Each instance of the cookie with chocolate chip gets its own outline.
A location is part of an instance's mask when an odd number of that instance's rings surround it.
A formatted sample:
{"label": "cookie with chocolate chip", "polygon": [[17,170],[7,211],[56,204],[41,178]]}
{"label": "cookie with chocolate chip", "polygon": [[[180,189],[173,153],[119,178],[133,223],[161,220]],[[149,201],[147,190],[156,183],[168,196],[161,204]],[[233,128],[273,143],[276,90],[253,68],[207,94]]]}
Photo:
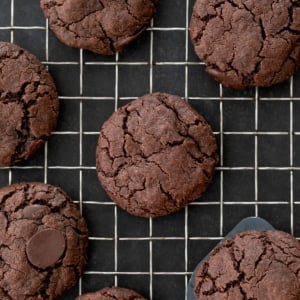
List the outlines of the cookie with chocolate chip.
{"label": "cookie with chocolate chip", "polygon": [[94,293],[91,293],[85,294],[76,298],[76,300],[146,300],[145,298],[136,292],[132,290],[125,288],[117,287],[113,287],[111,288],[104,288]]}
{"label": "cookie with chocolate chip", "polygon": [[34,55],[14,44],[5,42],[0,42],[0,167],[10,166],[25,160],[32,156],[44,144],[56,127],[59,109],[59,103],[55,85],[49,73]]}
{"label": "cookie with chocolate chip", "polygon": [[82,273],[87,261],[87,249],[88,233],[86,224],[72,200],[59,188],[44,183],[22,183],[0,188],[0,263],[1,267],[0,274],[0,298],[4,300],[53,299],[60,295],[75,284]]}
{"label": "cookie with chocolate chip", "polygon": [[158,0],[89,0],[41,0],[41,7],[45,15],[49,20],[49,25],[60,41],[71,47],[86,49],[100,54],[111,55],[118,51],[122,51],[126,46],[140,36],[147,27],[156,11],[156,7]]}
{"label": "cookie with chocolate chip", "polygon": [[205,62],[207,71],[214,79],[228,87],[239,89],[244,89],[252,86],[267,87],[286,80],[294,74],[300,63],[300,8],[299,1],[291,0],[262,0],[258,1],[252,0],[227,1],[223,0],[196,0],[193,11],[190,27],[191,38],[197,54],[201,60]]}
{"label": "cookie with chocolate chip", "polygon": [[295,300],[300,299],[300,277],[299,273],[300,265],[300,242],[288,233],[274,230],[264,231],[258,231],[253,230],[240,233],[231,238],[226,240],[211,252],[208,259],[203,263],[196,273],[194,291],[197,300],[209,300],[220,299],[235,300],[249,299],[266,300]]}
{"label": "cookie with chocolate chip", "polygon": [[202,196],[213,178],[214,171],[218,162],[217,145],[215,137],[210,126],[202,116],[197,112],[183,99],[178,96],[161,93],[156,93],[143,96],[118,109],[103,125],[98,142],[96,164],[99,180],[111,199],[128,212],[134,215],[144,217],[156,217],[166,215],[177,211],[189,203]]}

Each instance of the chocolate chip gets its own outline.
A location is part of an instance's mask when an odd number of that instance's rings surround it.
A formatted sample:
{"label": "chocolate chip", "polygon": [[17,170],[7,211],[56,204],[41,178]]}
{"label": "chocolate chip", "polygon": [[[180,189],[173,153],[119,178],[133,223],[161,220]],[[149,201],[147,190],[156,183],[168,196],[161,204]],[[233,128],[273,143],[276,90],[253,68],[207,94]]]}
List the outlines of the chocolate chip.
{"label": "chocolate chip", "polygon": [[47,229],[36,233],[32,237],[27,244],[26,249],[27,256],[30,262],[35,266],[43,269],[48,267],[56,263],[62,255],[65,249],[66,245],[65,237],[60,231],[52,229]]}
{"label": "chocolate chip", "polygon": [[48,207],[43,205],[35,204],[36,205],[31,205],[24,208],[23,213],[23,217],[27,219],[37,219],[41,218],[50,211]]}

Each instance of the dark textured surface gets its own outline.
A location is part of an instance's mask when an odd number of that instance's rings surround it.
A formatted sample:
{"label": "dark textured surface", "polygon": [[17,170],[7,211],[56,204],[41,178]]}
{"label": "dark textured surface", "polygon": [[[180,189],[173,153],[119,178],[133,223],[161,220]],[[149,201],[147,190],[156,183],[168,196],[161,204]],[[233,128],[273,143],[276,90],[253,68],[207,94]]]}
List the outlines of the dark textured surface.
{"label": "dark textured surface", "polygon": [[101,130],[96,152],[96,166],[100,182],[112,200],[125,210],[134,215],[144,217],[154,217],[163,216],[177,211],[189,203],[203,195],[212,180],[215,168],[218,163],[217,144],[211,128],[204,118],[200,115],[180,97],[168,94],[156,93],[145,95],[118,109],[104,124]]}
{"label": "dark textured surface", "polygon": [[299,0],[283,0],[279,1],[271,0],[252,1],[238,0],[229,1],[219,0],[196,0],[191,21],[191,36],[197,55],[207,64],[207,72],[214,78],[226,86],[238,89],[242,89],[253,86],[267,87],[288,79],[299,68],[300,50],[298,42],[300,34],[300,11]]}
{"label": "dark textured surface", "polygon": [[156,11],[155,6],[159,0],[114,0],[116,1],[99,0],[70,0],[66,1],[62,0],[41,0],[41,7],[45,15],[49,20],[50,26],[59,39],[67,45],[73,47],[86,49],[101,54],[111,55],[118,51],[122,51],[127,45],[141,35],[141,34],[149,25],[151,19]]}
{"label": "dark textured surface", "polygon": [[238,234],[232,238],[226,240],[211,252],[209,258],[200,267],[196,273],[195,278],[195,287],[194,289],[197,299],[225,299],[231,300],[248,299],[256,299],[261,300],[265,299],[292,300],[297,300],[300,296],[299,267],[300,269],[300,243],[292,236],[284,232],[275,230],[269,231],[257,231],[253,230],[243,232]]}
{"label": "dark textured surface", "polygon": [[0,44],[0,147],[1,151],[0,156],[0,167],[13,165],[27,159],[35,153],[46,141],[56,126],[58,116],[59,104],[56,89],[51,76],[37,58],[27,51],[14,44],[2,42]]}
{"label": "dark textured surface", "polygon": [[[100,238],[90,241],[89,256],[90,260],[83,276],[81,288],[77,285],[58,300],[74,300],[79,294],[97,291],[103,287],[116,285],[128,287],[138,291],[147,298],[169,300],[184,300],[187,282],[200,259],[209,253],[222,237],[242,219],[257,212],[280,230],[292,231],[300,238],[300,169],[291,167],[300,166],[300,83],[300,73],[296,73],[292,86],[290,80],[285,84],[257,90],[258,133],[255,128],[256,104],[254,88],[243,92],[220,87],[205,71],[205,65],[200,64],[190,41],[189,31],[185,31],[185,25],[189,24],[194,0],[159,1],[154,21],[154,30],[148,30],[138,39],[119,54],[119,62],[116,67],[116,56],[101,56],[88,51],[82,51],[82,94],[80,90],[80,50],[66,46],[58,40],[50,29],[47,52],[47,32],[44,27],[32,28],[25,25],[46,26],[46,22],[37,0],[15,0],[13,27],[11,31],[11,0],[0,0],[0,27],[0,39],[7,41],[14,41],[34,54],[47,65],[57,84],[61,107],[57,130],[49,141],[47,147],[25,163],[10,169],[0,169],[0,186],[27,180],[44,181],[60,186],[77,202],[82,204],[82,212],[88,223],[91,237]],[[99,184],[95,168],[95,152],[99,131],[103,123],[115,109],[146,93],[166,90],[187,98],[190,105],[206,118],[216,134],[223,164],[217,169],[211,185],[202,198],[175,214],[152,220],[137,218],[115,207]],[[268,162],[276,163],[277,159],[272,153],[260,157],[258,175],[257,206],[255,202],[255,140],[257,136],[258,151],[260,155],[260,145],[269,134],[266,130],[272,131],[272,137],[290,137],[293,144],[284,142],[284,148],[291,152],[293,161],[283,159],[280,169],[268,168]],[[153,258],[150,248],[155,240],[155,268],[160,267],[159,252],[164,249],[164,257],[179,265],[175,272],[168,272],[169,264],[164,264],[164,273],[150,271],[150,263]],[[189,48],[179,50],[174,42],[159,44],[169,32],[183,48],[182,35],[186,36]],[[158,57],[151,61],[151,38],[153,34],[153,49]],[[166,58],[165,53],[170,53],[176,64]],[[187,54],[187,64],[181,53]],[[180,250],[172,254],[177,244]],[[283,190],[277,186],[282,181]],[[276,179],[276,188],[272,183]],[[223,155],[221,149],[223,139]],[[83,161],[79,161],[82,153]],[[51,163],[47,160],[51,155]]]}
{"label": "dark textured surface", "polygon": [[127,300],[146,300],[146,299],[136,292],[132,290],[130,290],[126,288],[117,287],[113,287],[111,288],[104,288],[99,291],[93,293],[89,293],[76,298],[76,300]]}
{"label": "dark textured surface", "polygon": [[21,183],[1,188],[0,191],[0,204],[1,208],[0,217],[1,229],[0,233],[1,255],[1,267],[0,294],[2,300],[54,299],[66,290],[75,285],[80,275],[82,274],[87,261],[87,251],[88,233],[86,224],[79,211],[70,198],[61,189],[41,183]]}

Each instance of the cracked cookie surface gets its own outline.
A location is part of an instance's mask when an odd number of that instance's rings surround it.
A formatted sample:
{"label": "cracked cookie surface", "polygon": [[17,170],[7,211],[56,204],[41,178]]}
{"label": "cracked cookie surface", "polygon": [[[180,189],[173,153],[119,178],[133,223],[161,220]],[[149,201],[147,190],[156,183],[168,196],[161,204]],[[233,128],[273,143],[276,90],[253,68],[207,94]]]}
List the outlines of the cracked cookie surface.
{"label": "cracked cookie surface", "polygon": [[196,273],[195,282],[195,294],[197,299],[206,300],[211,300],[215,299],[222,300],[300,300],[300,243],[292,236],[286,232],[271,230],[273,231],[248,231],[238,234],[232,238],[226,240],[212,251],[208,259],[204,262]]}
{"label": "cracked cookie surface", "polygon": [[60,188],[41,183],[22,183],[0,188],[0,240],[0,299],[5,300],[38,300],[53,299],[75,284],[82,273],[87,261],[87,251],[88,233],[86,224],[72,200]]}
{"label": "cracked cookie surface", "polygon": [[50,27],[59,39],[68,46],[89,50],[100,54],[111,55],[118,51],[122,51],[128,44],[134,40],[148,27],[151,20],[156,11],[156,7],[158,0],[41,0],[41,7],[45,15],[49,20]]}
{"label": "cracked cookie surface", "polygon": [[125,210],[134,215],[145,217],[154,217],[166,215],[177,211],[188,203],[197,199],[204,193],[212,179],[215,167],[218,162],[217,144],[211,128],[202,116],[200,115],[180,97],[167,94],[157,93],[144,96],[118,109],[103,125],[97,145],[96,165],[99,179],[110,198]]}
{"label": "cracked cookie surface", "polygon": [[13,165],[27,159],[42,146],[56,127],[59,108],[59,101],[54,83],[50,75],[46,69],[34,55],[16,45],[5,42],[0,42],[0,167]]}
{"label": "cracked cookie surface", "polygon": [[190,27],[191,38],[196,52],[200,59],[206,63],[207,72],[216,80],[228,87],[242,89],[253,86],[267,87],[286,80],[295,73],[300,63],[300,0],[294,0],[232,0],[228,1],[222,0],[196,0],[193,11]]}
{"label": "cracked cookie surface", "polygon": [[104,288],[94,293],[91,293],[85,294],[76,298],[76,300],[146,300],[146,299],[136,292],[132,290],[125,288],[117,287],[113,287],[111,288]]}

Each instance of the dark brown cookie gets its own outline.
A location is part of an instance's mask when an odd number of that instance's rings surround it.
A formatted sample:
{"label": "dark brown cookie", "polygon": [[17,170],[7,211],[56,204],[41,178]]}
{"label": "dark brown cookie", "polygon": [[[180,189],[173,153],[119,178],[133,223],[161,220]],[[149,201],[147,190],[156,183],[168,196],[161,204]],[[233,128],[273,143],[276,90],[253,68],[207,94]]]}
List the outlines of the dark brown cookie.
{"label": "dark brown cookie", "polygon": [[50,74],[34,55],[16,45],[5,42],[0,42],[0,149],[0,167],[12,165],[27,159],[43,145],[55,128],[57,123],[59,104],[56,89]]}
{"label": "dark brown cookie", "polygon": [[271,231],[247,231],[239,234],[225,241],[213,251],[207,261],[202,264],[196,274],[195,285],[195,290],[196,298],[200,300],[211,300],[215,299],[238,300],[248,299],[265,300],[296,300],[300,299],[300,243],[294,237],[287,233],[273,230]]}
{"label": "dark brown cookie", "polygon": [[144,96],[118,109],[103,125],[98,142],[96,164],[99,180],[111,199],[131,214],[144,217],[158,217],[177,211],[185,205],[201,196],[207,188],[212,179],[215,167],[218,161],[216,140],[211,128],[205,120],[180,97],[167,94],[156,93]]}
{"label": "dark brown cookie", "polygon": [[230,1],[220,0],[196,0],[190,26],[191,37],[197,54],[206,64],[208,73],[215,79],[228,87],[242,89],[252,86],[267,87],[286,80],[296,72],[300,62],[300,46],[299,42],[300,34],[300,8],[299,1],[291,0],[259,0],[234,0]]}
{"label": "dark brown cookie", "polygon": [[76,298],[76,300],[146,300],[146,299],[136,292],[132,290],[125,288],[117,287],[113,287],[111,288],[104,288],[94,293],[91,293],[85,294]]}
{"label": "dark brown cookie", "polygon": [[127,45],[138,37],[149,25],[151,19],[155,13],[158,0],[67,0],[41,0],[41,7],[45,15],[49,20],[50,27],[61,41],[67,45],[73,47],[86,49],[100,54],[111,55],[118,51],[122,51]]}
{"label": "dark brown cookie", "polygon": [[87,261],[87,251],[88,233],[86,223],[72,201],[61,189],[42,183],[21,183],[2,188],[0,190],[0,263],[1,267],[0,274],[0,300],[38,300],[53,299],[75,284],[82,273]]}

